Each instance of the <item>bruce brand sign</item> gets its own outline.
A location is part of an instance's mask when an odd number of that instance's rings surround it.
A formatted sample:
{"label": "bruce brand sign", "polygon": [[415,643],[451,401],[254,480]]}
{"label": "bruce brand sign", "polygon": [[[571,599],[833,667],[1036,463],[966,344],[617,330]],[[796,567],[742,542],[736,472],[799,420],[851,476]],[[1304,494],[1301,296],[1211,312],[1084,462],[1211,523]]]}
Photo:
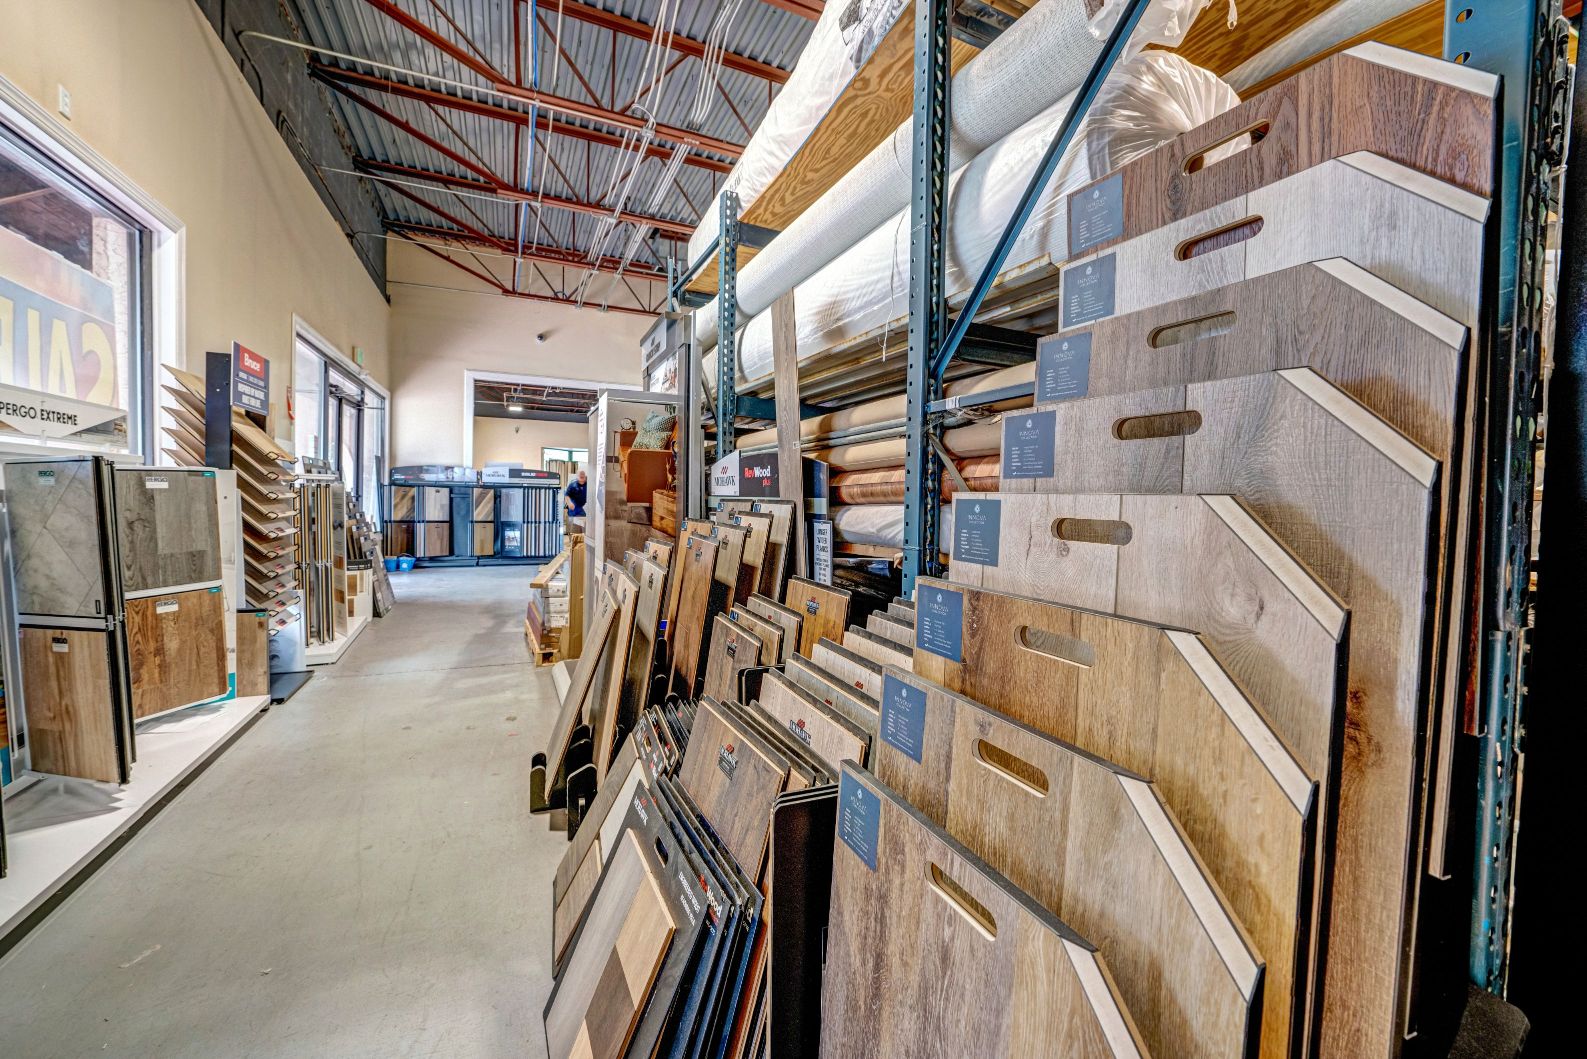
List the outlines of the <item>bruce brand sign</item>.
{"label": "bruce brand sign", "polygon": [[232,405],[238,408],[262,415],[269,415],[269,364],[268,360],[239,343],[233,342],[233,355]]}

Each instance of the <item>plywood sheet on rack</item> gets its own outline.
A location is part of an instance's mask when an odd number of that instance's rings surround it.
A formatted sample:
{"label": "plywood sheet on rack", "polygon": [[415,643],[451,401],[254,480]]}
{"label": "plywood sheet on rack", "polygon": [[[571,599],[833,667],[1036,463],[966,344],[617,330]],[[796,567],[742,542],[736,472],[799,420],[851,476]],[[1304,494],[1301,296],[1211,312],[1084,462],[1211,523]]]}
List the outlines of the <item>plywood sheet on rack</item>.
{"label": "plywood sheet on rack", "polygon": [[821,997],[821,1056],[836,1059],[917,1054],[1045,1059],[1146,1055],[1146,1050],[1099,951],[860,767],[845,764],[840,784],[827,951]]}
{"label": "plywood sheet on rack", "polygon": [[1218,882],[1267,964],[1264,1031],[1288,1042],[1302,1010],[1314,922],[1309,896],[1313,877],[1315,785],[1195,634],[1011,595],[922,579],[916,589],[922,624],[913,662],[916,674],[1154,781]]}
{"label": "plywood sheet on rack", "polygon": [[1277,41],[1298,26],[1320,15],[1340,0],[1268,0],[1268,2],[1240,4],[1236,24],[1229,26],[1229,10],[1225,4],[1216,1],[1204,8],[1192,24],[1183,42],[1175,51],[1187,60],[1221,75],[1237,66],[1246,59]]}
{"label": "plywood sheet on rack", "polygon": [[126,604],[127,643],[132,680],[133,715],[139,719],[227,694],[229,687],[225,627],[230,618],[223,593],[218,587],[128,600]]}
{"label": "plywood sheet on rack", "polygon": [[[1437,461],[1309,369],[1292,370],[1057,404],[1051,410],[1065,453],[1050,478],[1004,480],[1007,491],[1233,492],[1351,609],[1349,680],[1329,949],[1354,954],[1348,961],[1330,960],[1325,988],[1324,1051],[1370,1055],[1391,1049],[1398,1027],[1401,1001],[1381,983],[1399,980],[1412,930],[1421,849],[1424,735],[1434,685],[1429,637],[1435,562]],[[1187,429],[1194,415],[1193,432],[1128,440],[1141,416],[1172,416]]]}
{"label": "plywood sheet on rack", "polygon": [[215,581],[221,578],[221,565],[216,481],[213,470],[196,472],[130,468],[113,471],[124,592],[133,593]]}
{"label": "plywood sheet on rack", "polygon": [[1302,69],[1328,56],[1364,43],[1375,42],[1436,59],[1444,58],[1444,29],[1446,6],[1444,0],[1429,0],[1421,5],[1359,33],[1354,36],[1281,68],[1275,65],[1276,59],[1263,64],[1263,70],[1275,70],[1270,74],[1257,74],[1248,67],[1238,68],[1241,81],[1253,76],[1261,78],[1242,85],[1230,77],[1231,83],[1246,97],[1265,90],[1294,75]]}
{"label": "plywood sheet on rack", "polygon": [[[1170,811],[1147,780],[896,667],[889,674],[873,768],[877,777],[1058,917],[1103,949],[1121,994],[1152,1054],[1210,1059],[1258,1054],[1251,1028],[1261,1020],[1262,960]],[[1271,1034],[1263,1057],[1287,1056],[1285,1034]]]}
{"label": "plywood sheet on rack", "polygon": [[791,576],[786,580],[784,605],[801,613],[802,619],[797,653],[808,656],[815,643],[823,638],[837,639],[847,625],[851,593],[803,577]]}
{"label": "plywood sheet on rack", "polygon": [[32,767],[35,771],[111,783],[122,783],[117,749],[115,712],[109,666],[107,634],[99,631],[25,627],[19,630],[23,685],[26,689],[28,731]]}

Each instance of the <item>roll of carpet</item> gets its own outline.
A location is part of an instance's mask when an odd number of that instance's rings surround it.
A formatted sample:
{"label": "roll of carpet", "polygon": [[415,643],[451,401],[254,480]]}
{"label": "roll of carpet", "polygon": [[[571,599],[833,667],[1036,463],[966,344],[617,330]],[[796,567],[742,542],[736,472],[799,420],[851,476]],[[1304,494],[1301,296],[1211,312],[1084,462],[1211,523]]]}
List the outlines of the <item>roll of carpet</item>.
{"label": "roll of carpet", "polygon": [[[810,457],[828,463],[834,473],[896,467],[904,463],[906,451],[906,438],[899,437],[814,450],[807,453]],[[1001,425],[997,422],[984,422],[944,431],[943,444],[955,458],[994,455],[1001,453]]]}
{"label": "roll of carpet", "polygon": [[[902,504],[905,496],[905,469],[901,466],[883,470],[850,472],[834,476],[829,483],[830,498],[834,503],[847,505],[868,504]],[[999,488],[1001,459],[994,456],[954,461],[971,492],[996,492]],[[940,495],[945,503],[958,489],[950,475],[942,474]]]}
{"label": "roll of carpet", "polygon": [[[834,529],[834,539],[838,544],[888,548],[903,548],[904,508],[902,504],[892,505],[870,505],[846,505],[833,507],[830,514]],[[952,540],[953,518],[952,505],[943,505],[940,512],[939,540],[943,545]]]}

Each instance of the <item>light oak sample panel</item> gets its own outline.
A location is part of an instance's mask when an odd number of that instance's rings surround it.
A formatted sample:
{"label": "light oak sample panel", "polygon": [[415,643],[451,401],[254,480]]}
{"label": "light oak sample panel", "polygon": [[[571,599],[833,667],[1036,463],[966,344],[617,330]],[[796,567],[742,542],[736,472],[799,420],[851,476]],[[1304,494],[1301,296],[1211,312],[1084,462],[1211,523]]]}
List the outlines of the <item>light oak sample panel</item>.
{"label": "light oak sample panel", "polygon": [[848,623],[850,593],[797,576],[787,578],[783,605],[801,613],[802,619],[797,653],[808,656],[815,643],[822,638],[838,639]]}
{"label": "light oak sample panel", "polygon": [[700,661],[714,601],[722,598],[716,587],[715,573],[718,563],[718,546],[716,541],[694,534],[686,534],[681,553],[675,555],[672,576],[679,584],[675,618],[669,628],[671,690],[686,698],[692,698],[701,675]]}
{"label": "light oak sample panel", "polygon": [[127,780],[118,749],[118,736],[106,633],[98,631],[25,627],[19,629],[23,682],[27,698],[27,716],[32,768],[39,772],[121,784]]}
{"label": "light oak sample panel", "polygon": [[869,764],[870,733],[828,706],[783,674],[773,671],[766,674],[756,705],[778,725],[805,746],[836,776],[843,761],[852,761],[863,766]]}
{"label": "light oak sample panel", "polygon": [[798,653],[804,616],[799,612],[779,603],[775,599],[757,593],[746,600],[744,605],[749,611],[778,624],[783,628],[780,661],[787,662]]}

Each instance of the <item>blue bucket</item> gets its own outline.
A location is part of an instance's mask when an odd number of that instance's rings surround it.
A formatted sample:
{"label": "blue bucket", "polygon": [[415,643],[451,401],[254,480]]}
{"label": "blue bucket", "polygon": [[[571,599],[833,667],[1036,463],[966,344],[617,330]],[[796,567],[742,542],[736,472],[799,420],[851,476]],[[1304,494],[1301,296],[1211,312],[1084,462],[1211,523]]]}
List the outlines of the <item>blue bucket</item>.
{"label": "blue bucket", "polygon": [[404,555],[398,558],[398,567],[401,572],[409,572],[413,570],[415,566],[415,558],[410,555]]}
{"label": "blue bucket", "polygon": [[387,572],[396,572],[399,567],[399,559],[395,557],[389,557],[384,559],[384,566]]}

